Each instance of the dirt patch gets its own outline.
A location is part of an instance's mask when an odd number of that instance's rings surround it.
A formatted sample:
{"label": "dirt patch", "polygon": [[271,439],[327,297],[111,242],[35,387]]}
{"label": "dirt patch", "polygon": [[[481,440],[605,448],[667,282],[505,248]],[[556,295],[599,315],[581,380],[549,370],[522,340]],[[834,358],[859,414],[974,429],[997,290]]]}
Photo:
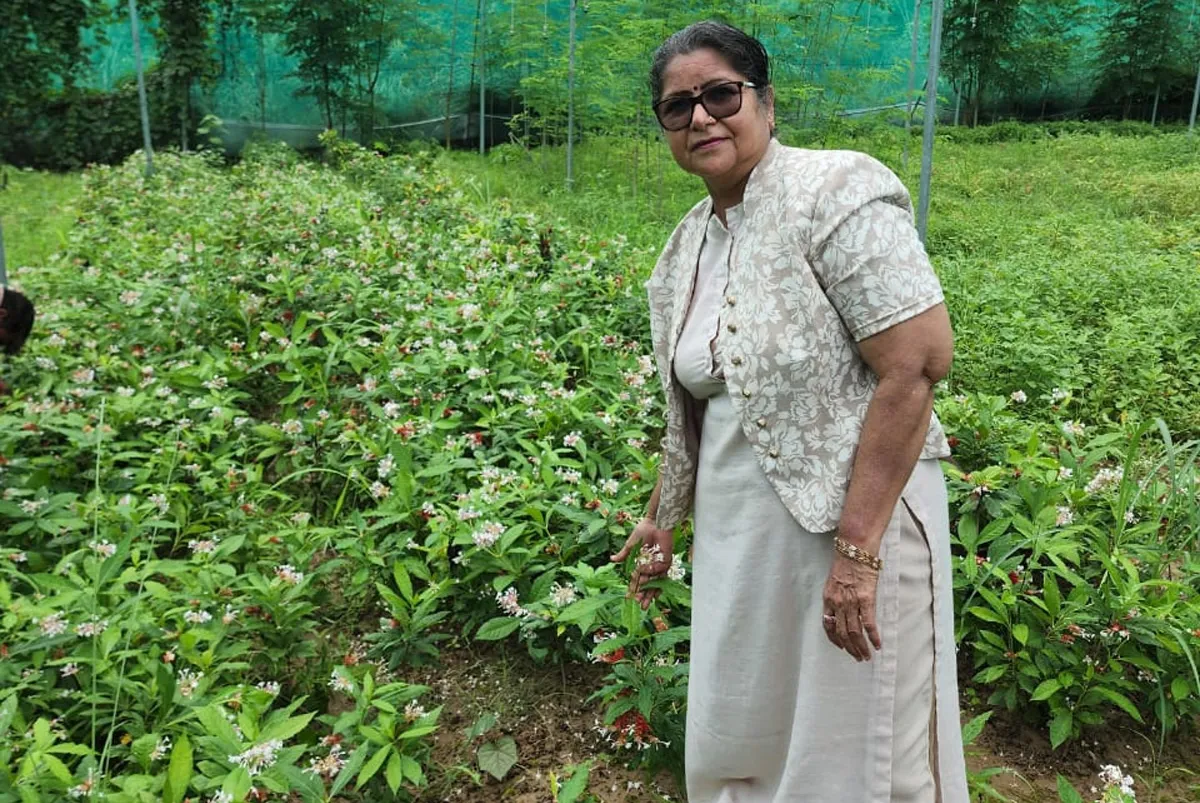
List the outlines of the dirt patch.
{"label": "dirt patch", "polygon": [[[670,772],[651,773],[628,769],[595,729],[602,712],[598,703],[586,700],[602,683],[606,667],[574,664],[563,667],[536,665],[525,653],[499,646],[477,644],[444,650],[440,665],[407,671],[404,679],[432,687],[429,703],[444,705],[428,773],[431,782],[418,799],[454,803],[551,803],[550,772],[562,777],[568,766],[592,760],[589,791],[604,803],[659,803],[685,800]],[[1054,803],[1059,800],[1055,781],[1060,773],[1089,801],[1099,797],[1099,769],[1113,763],[1134,779],[1139,803],[1195,803],[1200,800],[1200,734],[1169,734],[1160,752],[1158,735],[1131,721],[1114,719],[1109,725],[1089,730],[1081,740],[1052,751],[1045,730],[1022,722],[1018,716],[997,710],[966,758],[970,771],[1005,768],[990,780],[995,790],[1014,803]],[[518,747],[518,762],[500,782],[479,770],[475,752],[481,740],[468,741],[468,731],[485,712],[496,715],[497,723],[482,740],[511,735]],[[963,710],[964,723],[979,712]]]}
{"label": "dirt patch", "polygon": [[[565,782],[566,767],[592,760],[589,791],[604,803],[658,803],[684,800],[668,772],[651,775],[644,771],[628,769],[595,729],[602,714],[599,703],[586,700],[602,683],[606,667],[575,664],[560,666],[538,666],[523,652],[477,646],[443,651],[440,666],[405,671],[405,681],[429,686],[432,690],[430,702],[444,706],[428,772],[430,783],[419,800],[458,803],[551,803],[550,774],[555,773]],[[518,762],[500,782],[479,770],[476,754],[478,744],[504,735],[512,736],[518,748]],[[486,712],[496,716],[497,724],[480,739],[468,741],[469,730]]]}
{"label": "dirt patch", "polygon": [[1200,737],[1196,734],[1168,734],[1159,750],[1159,735],[1130,720],[1113,719],[1109,724],[1086,731],[1081,739],[1052,750],[1045,728],[1033,727],[1012,714],[996,711],[974,746],[967,748],[968,768],[975,772],[991,767],[1003,767],[1008,769],[992,779],[993,788],[1016,803],[1041,803],[1059,800],[1056,784],[1061,773],[1087,801],[1099,798],[1101,783],[1097,774],[1103,765],[1116,765],[1133,778],[1138,803],[1194,803],[1200,799]]}

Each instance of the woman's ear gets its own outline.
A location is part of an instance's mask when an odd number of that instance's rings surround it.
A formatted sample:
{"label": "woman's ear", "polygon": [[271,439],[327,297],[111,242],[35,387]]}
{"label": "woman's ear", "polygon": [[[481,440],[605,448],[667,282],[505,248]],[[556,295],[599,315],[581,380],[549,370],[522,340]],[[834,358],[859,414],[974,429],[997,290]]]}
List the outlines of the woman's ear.
{"label": "woman's ear", "polygon": [[773,132],[776,126],[775,117],[775,95],[773,86],[768,86],[765,93],[764,106],[770,128]]}

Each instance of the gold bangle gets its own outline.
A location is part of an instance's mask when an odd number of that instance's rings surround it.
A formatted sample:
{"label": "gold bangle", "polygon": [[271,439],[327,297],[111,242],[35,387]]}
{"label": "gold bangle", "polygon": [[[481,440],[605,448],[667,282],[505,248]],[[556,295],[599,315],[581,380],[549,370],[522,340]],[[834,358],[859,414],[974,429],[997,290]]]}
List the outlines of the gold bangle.
{"label": "gold bangle", "polygon": [[864,565],[878,572],[882,571],[883,563],[880,558],[843,539],[839,536],[835,536],[835,548],[838,553],[854,561]]}

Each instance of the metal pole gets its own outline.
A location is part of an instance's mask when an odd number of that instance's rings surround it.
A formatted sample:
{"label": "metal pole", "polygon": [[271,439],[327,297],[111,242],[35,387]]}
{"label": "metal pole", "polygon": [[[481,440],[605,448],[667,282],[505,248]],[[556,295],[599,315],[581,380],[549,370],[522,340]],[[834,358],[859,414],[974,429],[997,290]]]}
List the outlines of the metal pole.
{"label": "metal pole", "polygon": [[1192,107],[1191,107],[1188,138],[1191,139],[1194,135],[1196,124],[1198,107],[1200,107],[1200,65],[1197,66],[1197,78],[1194,91]]}
{"label": "metal pole", "polygon": [[479,72],[479,152],[482,156],[485,152],[485,127],[486,123],[485,94],[485,69],[487,40],[486,39],[486,6],[487,0],[480,0]]}
{"label": "metal pole", "polygon": [[153,155],[143,63],[140,43],[139,28],[136,0],[128,0],[133,49],[135,61],[143,138],[143,144],[146,160],[146,167],[145,174],[148,179],[153,173]]}
{"label": "metal pole", "polygon": [[574,100],[575,66],[576,26],[576,0],[570,0],[569,9],[569,47],[568,70],[568,127],[567,158],[567,173],[566,184],[569,191],[573,185],[573,158],[574,136]]}
{"label": "metal pole", "polygon": [[926,240],[930,198],[930,191],[933,157],[934,136],[937,117],[937,93],[942,35],[944,0],[933,0],[930,42],[929,47],[929,63],[926,92],[923,138],[922,163],[917,221],[918,233],[923,244]]}
{"label": "metal pole", "polygon": [[0,286],[7,286],[8,282],[6,264],[6,254],[4,245],[3,230],[2,222],[0,225]]}
{"label": "metal pole", "polygon": [[909,71],[908,72],[908,84],[906,98],[905,138],[902,153],[902,170],[906,172],[908,167],[908,157],[911,138],[912,117],[914,101],[916,63],[918,58],[920,13],[922,0],[915,0],[913,13]]}

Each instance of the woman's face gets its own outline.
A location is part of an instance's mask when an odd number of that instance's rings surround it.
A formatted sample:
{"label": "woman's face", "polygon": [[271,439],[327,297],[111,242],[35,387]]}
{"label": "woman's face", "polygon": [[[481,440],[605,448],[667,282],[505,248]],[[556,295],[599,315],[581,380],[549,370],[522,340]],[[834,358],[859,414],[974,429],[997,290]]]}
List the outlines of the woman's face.
{"label": "woman's face", "polygon": [[[704,179],[711,192],[723,192],[742,184],[766,151],[774,124],[773,98],[769,95],[765,103],[760,101],[754,89],[743,87],[742,104],[737,114],[718,120],[714,119],[700,103],[693,108],[691,125],[681,130],[664,132],[674,158],[681,168]],[[747,81],[747,77],[734,70],[720,54],[709,48],[673,57],[664,72],[663,99],[673,96],[695,96],[711,85],[732,81]]]}

